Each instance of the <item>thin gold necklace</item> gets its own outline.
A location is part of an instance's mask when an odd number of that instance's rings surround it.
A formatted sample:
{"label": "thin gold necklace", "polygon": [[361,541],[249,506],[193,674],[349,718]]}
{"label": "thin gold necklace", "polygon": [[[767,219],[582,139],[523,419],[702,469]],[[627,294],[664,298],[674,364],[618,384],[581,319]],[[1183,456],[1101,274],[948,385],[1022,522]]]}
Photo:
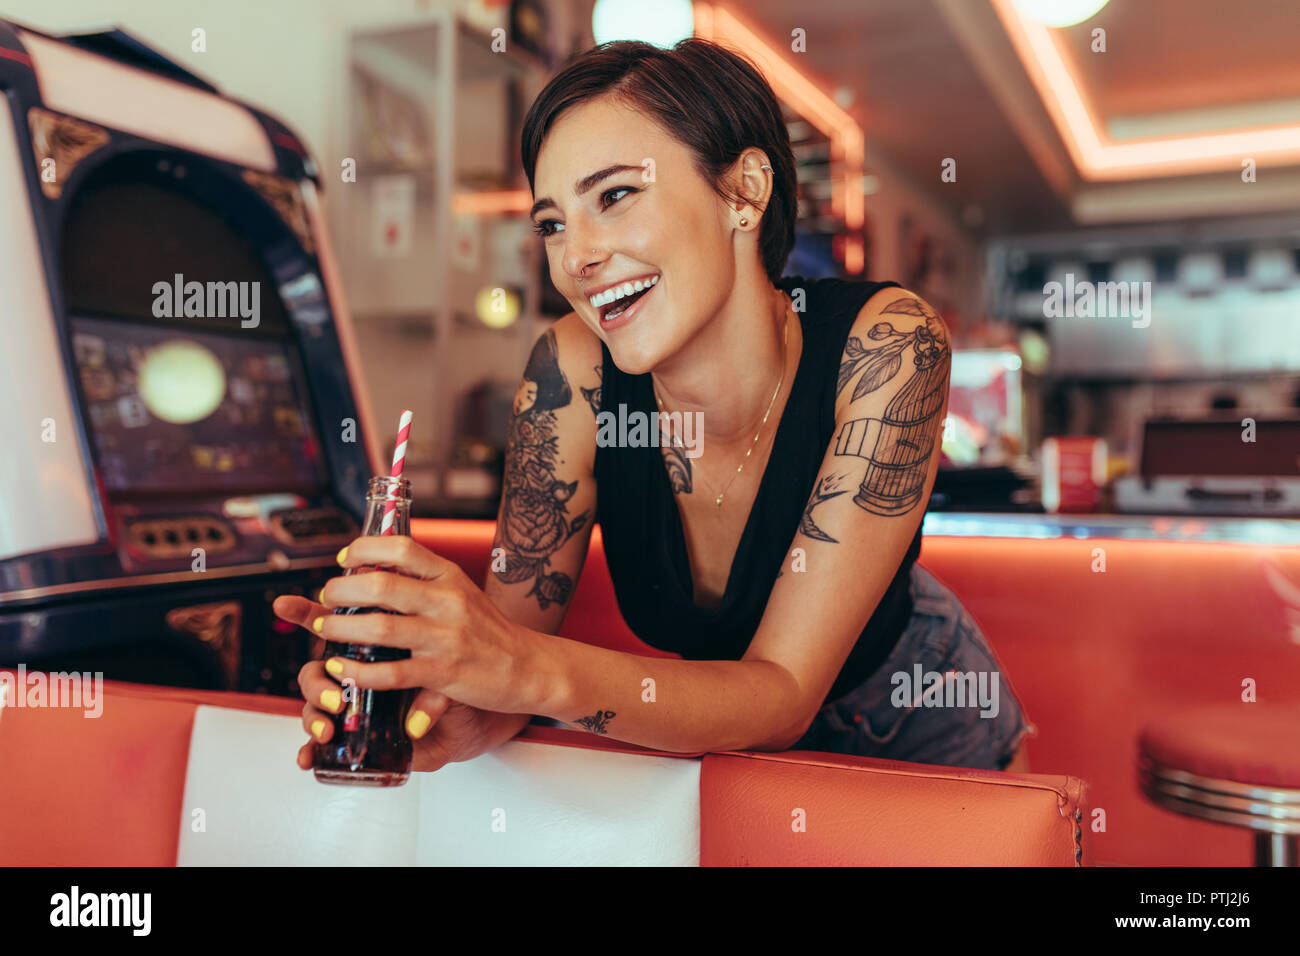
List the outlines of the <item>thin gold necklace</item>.
{"label": "thin gold necklace", "polygon": [[[789,307],[787,306],[783,327],[783,339],[781,369],[781,373],[776,386],[752,443],[736,470],[722,490],[715,498],[715,506],[720,508],[726,493],[734,482],[749,459],[762,433],[783,383],[786,366],[788,335],[788,329]],[[656,387],[652,386],[657,403],[662,413],[664,408]]]}

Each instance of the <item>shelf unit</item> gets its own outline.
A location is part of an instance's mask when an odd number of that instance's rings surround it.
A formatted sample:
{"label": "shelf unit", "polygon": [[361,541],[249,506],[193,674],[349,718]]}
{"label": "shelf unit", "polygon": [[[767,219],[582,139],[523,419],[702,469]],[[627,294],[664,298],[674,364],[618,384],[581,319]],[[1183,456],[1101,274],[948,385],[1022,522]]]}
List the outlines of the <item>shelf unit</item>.
{"label": "shelf unit", "polygon": [[[333,190],[340,266],[366,369],[366,379],[385,441],[391,441],[401,407],[417,410],[409,453],[415,496],[430,494],[451,458],[457,399],[484,378],[503,380],[503,369],[520,370],[543,323],[538,317],[540,249],[525,218],[512,209],[466,212],[466,199],[518,194],[524,182],[518,159],[518,138],[523,109],[545,82],[548,70],[539,58],[520,48],[494,49],[494,36],[452,10],[435,11],[411,23],[352,33],[347,44],[349,78],[343,154],[355,161],[356,181]],[[484,289],[506,289],[518,302],[518,318],[504,329],[490,329],[476,318],[476,299]]]}

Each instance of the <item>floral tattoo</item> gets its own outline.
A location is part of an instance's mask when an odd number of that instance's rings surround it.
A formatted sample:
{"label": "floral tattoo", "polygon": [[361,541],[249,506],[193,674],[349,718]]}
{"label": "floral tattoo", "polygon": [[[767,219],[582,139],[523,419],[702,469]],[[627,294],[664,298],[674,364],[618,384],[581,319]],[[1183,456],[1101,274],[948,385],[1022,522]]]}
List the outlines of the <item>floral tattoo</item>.
{"label": "floral tattoo", "polygon": [[507,441],[507,461],[501,517],[498,522],[494,545],[505,550],[505,569],[497,573],[505,583],[533,582],[527,596],[535,596],[543,611],[553,604],[567,605],[575,586],[570,575],[549,570],[550,558],[591,520],[590,511],[571,518],[567,511],[567,503],[577,489],[578,483],[559,480],[555,474],[558,440],[554,433],[557,409],[568,406],[572,399],[572,390],[558,363],[554,331],[548,331],[538,342],[531,355],[515,400]]}

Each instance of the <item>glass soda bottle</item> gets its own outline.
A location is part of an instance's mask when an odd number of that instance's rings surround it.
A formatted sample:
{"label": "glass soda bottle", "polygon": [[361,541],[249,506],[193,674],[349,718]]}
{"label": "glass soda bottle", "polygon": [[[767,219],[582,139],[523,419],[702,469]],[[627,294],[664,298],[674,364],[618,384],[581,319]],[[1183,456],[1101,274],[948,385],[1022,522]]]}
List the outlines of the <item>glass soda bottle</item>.
{"label": "glass soda bottle", "polygon": [[[360,688],[349,682],[343,685],[344,710],[333,717],[334,731],[327,743],[315,742],[313,767],[316,780],[329,784],[386,787],[403,785],[408,779],[413,757],[413,745],[405,730],[406,712],[415,695],[415,689],[380,691]],[[370,479],[367,496],[367,509],[363,535],[380,535],[387,503],[394,502],[393,535],[409,535],[410,479],[381,476]],[[338,656],[366,663],[409,659],[410,650],[374,645],[326,641],[323,660]],[[397,613],[376,607],[335,608],[334,614]],[[372,567],[345,568],[344,575],[374,571]]]}

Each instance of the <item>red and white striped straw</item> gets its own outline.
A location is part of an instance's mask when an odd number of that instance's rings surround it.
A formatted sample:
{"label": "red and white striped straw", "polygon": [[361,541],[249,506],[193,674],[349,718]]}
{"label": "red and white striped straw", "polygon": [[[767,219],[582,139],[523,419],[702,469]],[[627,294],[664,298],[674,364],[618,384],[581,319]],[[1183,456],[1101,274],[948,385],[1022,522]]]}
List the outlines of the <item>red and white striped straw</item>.
{"label": "red and white striped straw", "polygon": [[[401,479],[404,465],[412,415],[412,410],[403,410],[400,417],[392,465],[391,474],[392,479]],[[381,527],[381,535],[393,534],[396,500],[392,493],[393,487],[390,488]],[[397,484],[396,480],[393,485]]]}

